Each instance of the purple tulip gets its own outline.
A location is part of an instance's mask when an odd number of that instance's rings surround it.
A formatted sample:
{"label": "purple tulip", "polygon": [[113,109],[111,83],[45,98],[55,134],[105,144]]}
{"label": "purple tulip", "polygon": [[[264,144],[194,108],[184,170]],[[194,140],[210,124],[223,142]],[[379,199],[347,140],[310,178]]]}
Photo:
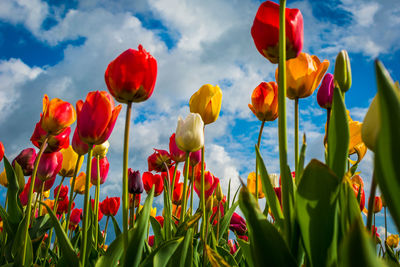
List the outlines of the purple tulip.
{"label": "purple tulip", "polygon": [[323,108],[328,109],[330,109],[332,105],[333,94],[334,88],[334,82],[333,84],[334,77],[332,74],[328,73],[324,76],[320,87],[317,94],[317,101],[319,105]]}
{"label": "purple tulip", "polygon": [[133,171],[130,167],[128,170],[128,189],[129,193],[134,194],[141,194],[143,191],[144,190],[140,172],[138,171]]}
{"label": "purple tulip", "polygon": [[246,221],[239,215],[238,214],[234,212],[231,218],[230,224],[229,228],[233,231],[235,232],[239,235],[244,235],[247,231]]}
{"label": "purple tulip", "polygon": [[[107,157],[106,157],[99,159],[100,177],[100,184],[103,184],[106,180],[108,174],[109,168],[109,163]],[[96,186],[97,184],[97,158],[95,157],[94,156],[92,160],[91,177],[91,183]]]}
{"label": "purple tulip", "polygon": [[15,167],[15,162],[17,162],[21,167],[23,171],[24,176],[30,176],[32,173],[34,167],[34,163],[36,158],[36,152],[34,148],[29,148],[22,150],[14,160],[13,159],[12,166]]}

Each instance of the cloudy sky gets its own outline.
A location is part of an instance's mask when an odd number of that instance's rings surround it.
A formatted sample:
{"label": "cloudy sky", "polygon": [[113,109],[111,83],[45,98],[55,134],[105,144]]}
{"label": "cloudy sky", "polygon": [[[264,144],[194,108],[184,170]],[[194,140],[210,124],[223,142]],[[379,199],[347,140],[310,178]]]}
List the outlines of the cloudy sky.
{"label": "cloudy sky", "polygon": [[[137,49],[139,43],[158,60],[158,75],[154,93],[148,101],[133,105],[133,116],[131,124],[129,166],[142,172],[147,170],[147,159],[153,148],[168,149],[169,136],[175,131],[178,116],[185,116],[189,113],[188,102],[190,96],[204,84],[208,83],[220,86],[223,92],[222,109],[219,119],[206,127],[206,160],[208,169],[221,179],[221,183],[225,193],[230,178],[234,187],[239,185],[239,176],[245,178],[254,168],[254,146],[256,142],[260,123],[248,108],[252,91],[261,81],[274,81],[274,73],[277,66],[270,63],[257,52],[250,34],[250,29],[258,7],[261,2],[252,0],[207,0],[203,1],[187,0],[122,0],[118,1],[96,0],[71,1],[49,0],[1,0],[0,6],[0,140],[4,143],[7,156],[12,159],[23,149],[32,146],[29,139],[40,116],[43,95],[48,94],[50,98],[57,97],[75,104],[78,99],[84,99],[87,93],[94,90],[105,90],[104,73],[108,63],[128,48]],[[333,73],[335,55],[342,49],[349,51],[353,75],[353,86],[346,95],[346,104],[353,119],[361,121],[376,90],[373,61],[378,56],[389,70],[396,81],[399,77],[400,7],[395,0],[370,1],[364,0],[305,1],[288,1],[288,7],[301,9],[304,19],[304,51],[331,62],[328,72]],[[300,100],[300,131],[307,134],[307,162],[312,158],[323,159],[323,141],[326,113],[316,103],[316,91],[310,98]],[[106,196],[119,196],[121,191],[122,148],[125,112],[124,106],[110,139],[111,146],[109,156],[111,167],[107,182],[102,187],[101,200]],[[266,123],[261,146],[261,151],[269,172],[279,172],[277,122]],[[293,102],[288,99],[288,128],[289,162],[293,167]],[[368,192],[372,165],[372,153],[368,152],[360,166]],[[158,203],[163,203],[159,196]]]}

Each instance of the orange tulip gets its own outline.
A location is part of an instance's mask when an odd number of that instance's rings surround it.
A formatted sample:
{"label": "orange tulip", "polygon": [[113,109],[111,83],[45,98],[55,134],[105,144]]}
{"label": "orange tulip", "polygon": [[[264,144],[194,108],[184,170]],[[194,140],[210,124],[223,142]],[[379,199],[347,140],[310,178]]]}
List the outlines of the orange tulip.
{"label": "orange tulip", "polygon": [[69,103],[57,98],[50,100],[46,94],[43,99],[43,112],[41,115],[41,125],[44,130],[50,134],[55,135],[59,134],[62,131],[67,127],[71,125],[76,119],[76,114],[73,106]]}
{"label": "orange tulip", "polygon": [[[85,186],[86,174],[83,172],[81,172],[76,178],[74,186],[74,192],[78,194],[85,194]],[[73,179],[70,180],[71,187],[72,187],[72,183]],[[93,184],[89,183],[89,190],[92,185]]]}
{"label": "orange tulip", "polygon": [[252,94],[251,98],[252,104],[247,104],[251,110],[257,117],[261,121],[271,121],[275,120],[278,116],[278,87],[276,83],[274,82],[265,83],[267,82],[262,82],[255,88]]}
{"label": "orange tulip", "polygon": [[374,201],[374,210],[373,208],[374,213],[379,213],[382,209],[382,201],[381,197],[377,196],[375,196]]}
{"label": "orange tulip", "polygon": [[[173,197],[172,202],[177,205],[180,205],[182,201],[183,196],[184,184],[182,183],[178,183],[177,185],[176,183],[173,193]],[[190,194],[190,190],[188,187],[188,197]]]}

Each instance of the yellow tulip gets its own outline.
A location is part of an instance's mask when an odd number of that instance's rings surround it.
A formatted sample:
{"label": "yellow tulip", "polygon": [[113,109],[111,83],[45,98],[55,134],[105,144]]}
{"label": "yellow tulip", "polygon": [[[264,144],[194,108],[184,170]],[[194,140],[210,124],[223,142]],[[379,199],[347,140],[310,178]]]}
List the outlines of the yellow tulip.
{"label": "yellow tulip", "polygon": [[398,246],[399,242],[399,235],[393,235],[393,234],[389,236],[388,237],[386,242],[389,247],[396,248]]}
{"label": "yellow tulip", "polygon": [[[250,172],[247,179],[247,187],[250,192],[254,195],[255,195],[256,188],[255,190],[256,184],[256,177],[255,172]],[[265,197],[265,196],[262,189],[262,184],[260,175],[259,174],[258,181],[258,198],[261,199]]]}
{"label": "yellow tulip", "polygon": [[349,114],[349,111],[347,111],[348,115],[349,127],[350,136],[349,149],[349,155],[351,155],[355,153],[357,153],[358,157],[357,161],[355,162],[352,161],[353,164],[360,162],[365,155],[367,151],[367,148],[362,139],[361,135],[362,127],[363,123],[361,123],[357,121],[353,121]]}
{"label": "yellow tulip", "polygon": [[[85,186],[86,174],[83,172],[81,172],[76,178],[74,188],[74,192],[80,194],[85,194]],[[72,183],[73,179],[70,180],[71,187],[72,189]],[[89,183],[89,190],[92,185],[93,184]]]}
{"label": "yellow tulip", "polygon": [[[286,61],[287,73],[287,96],[289,99],[304,98],[312,95],[315,90],[318,86],[329,66],[329,61],[325,60],[321,63],[317,56],[313,55],[313,57],[306,53],[300,53],[297,57]],[[276,69],[275,77],[278,81],[278,69]]]}
{"label": "yellow tulip", "polygon": [[43,198],[45,199],[49,197],[50,195],[50,190],[46,190],[48,191],[44,191],[43,194]]}
{"label": "yellow tulip", "polygon": [[201,87],[198,91],[194,93],[190,99],[189,104],[191,113],[199,113],[203,120],[204,124],[209,124],[217,120],[220,112],[221,106],[222,96],[222,92],[218,85],[214,86],[210,85],[211,84],[206,84]]}
{"label": "yellow tulip", "polygon": [[[150,211],[150,216],[155,217],[156,217],[157,208],[156,207],[152,207]],[[143,206],[144,205],[139,205],[139,212],[142,210]]]}
{"label": "yellow tulip", "polygon": [[108,141],[105,141],[104,143],[97,145],[94,146],[93,151],[93,156],[95,157],[99,156],[100,158],[104,158],[106,155],[108,151],[110,145]]}
{"label": "yellow tulip", "polygon": [[8,187],[8,182],[7,177],[5,169],[0,175],[0,184],[5,187]]}
{"label": "yellow tulip", "polygon": [[[43,202],[51,209],[55,208],[54,207],[54,204],[55,200],[52,200],[48,199],[44,201]],[[41,207],[41,215],[47,214],[48,213],[46,208],[43,204]]]}
{"label": "yellow tulip", "polygon": [[[60,171],[59,170],[59,175],[66,177],[73,177],[74,171],[78,158],[79,155],[74,151],[71,145],[67,148],[61,150],[62,156],[63,154],[62,167]],[[84,157],[80,157],[79,163],[77,171],[78,173],[80,169],[83,162]]]}

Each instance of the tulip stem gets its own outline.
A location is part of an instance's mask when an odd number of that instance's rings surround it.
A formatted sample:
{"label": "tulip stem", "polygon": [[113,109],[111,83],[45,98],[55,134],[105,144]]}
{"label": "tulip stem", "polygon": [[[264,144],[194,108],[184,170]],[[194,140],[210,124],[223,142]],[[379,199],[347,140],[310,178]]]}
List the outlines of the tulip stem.
{"label": "tulip stem", "polygon": [[217,246],[219,242],[219,237],[220,225],[220,221],[221,217],[220,208],[221,201],[218,201],[217,208]]}
{"label": "tulip stem", "polygon": [[89,187],[91,178],[91,169],[92,167],[91,160],[93,152],[93,145],[89,144],[88,156],[87,161],[86,177],[85,184],[85,189],[84,206],[83,225],[82,229],[83,235],[81,251],[81,262],[84,267],[86,264],[86,251],[88,235],[89,221],[89,199],[90,191]]}
{"label": "tulip stem", "polygon": [[128,215],[129,205],[128,182],[128,165],[129,143],[129,135],[130,121],[132,105],[132,102],[129,101],[127,104],[126,118],[125,123],[124,141],[123,162],[123,189],[122,193],[123,215],[123,228],[124,250],[124,257],[128,247],[128,242],[129,244],[128,235]]}
{"label": "tulip stem", "polygon": [[203,237],[204,247],[203,249],[205,249],[205,236],[206,216],[206,212],[205,205],[206,207],[205,198],[205,180],[204,161],[204,145],[201,150],[201,201],[203,217],[201,231],[201,236]]}
{"label": "tulip stem", "polygon": [[110,216],[107,216],[105,227],[104,231],[103,246],[105,245],[107,232],[108,224]]}
{"label": "tulip stem", "polygon": [[376,190],[376,186],[377,186],[375,179],[375,171],[374,171],[371,183],[370,195],[368,203],[368,207],[367,222],[367,230],[370,231],[371,231],[372,220],[372,216],[374,208],[374,202]]}
{"label": "tulip stem", "polygon": [[177,171],[179,162],[176,162],[174,169],[174,172],[172,181],[172,185],[170,186],[171,190],[171,199],[173,199],[173,194],[174,190]]}
{"label": "tulip stem", "polygon": [[100,156],[98,155],[96,156],[97,160],[97,177],[96,181],[95,198],[95,205],[94,209],[96,221],[95,226],[95,247],[97,250],[98,238],[98,222],[99,206],[99,202],[100,184]]}
{"label": "tulip stem", "polygon": [[[258,184],[259,180],[258,173],[258,164],[256,159],[256,165],[255,176],[256,180],[255,191],[255,196],[258,204],[258,191],[259,193]],[[260,150],[260,146],[262,134],[265,123],[265,119],[261,124],[259,133],[258,137],[257,146]]]}
{"label": "tulip stem", "polygon": [[295,135],[294,138],[295,146],[294,144],[295,154],[295,169],[296,173],[298,172],[298,168],[299,152],[299,99],[297,96],[295,99],[295,118],[294,135]]}
{"label": "tulip stem", "polygon": [[75,184],[77,174],[80,160],[82,156],[83,155],[78,155],[78,156],[75,167],[70,190],[70,198],[69,196],[70,202],[69,200],[67,215],[66,219],[66,223],[65,232],[67,233],[70,221],[71,210],[74,199],[73,195]]}
{"label": "tulip stem", "polygon": [[43,200],[44,188],[45,183],[43,181],[42,184],[40,194],[40,199],[38,213],[38,217],[42,216],[41,215],[41,208]]}
{"label": "tulip stem", "polygon": [[384,213],[385,227],[385,243],[387,240],[387,224],[386,209],[386,205],[384,208]]}
{"label": "tulip stem", "polygon": [[49,138],[49,134],[48,134],[43,142],[41,146],[38,154],[35,160],[34,167],[31,179],[31,182],[29,190],[28,197],[26,212],[25,216],[27,217],[25,224],[24,231],[25,235],[24,242],[24,247],[22,257],[22,262],[25,266],[26,253],[29,231],[28,231],[30,223],[31,215],[32,198],[35,181],[36,179],[37,171],[40,159],[47,145],[47,142]]}
{"label": "tulip stem", "polygon": [[185,220],[185,219],[187,204],[187,185],[189,173],[189,158],[190,152],[186,152],[186,158],[185,163],[186,167],[185,172],[183,190],[182,208],[181,211],[180,221],[182,224]]}
{"label": "tulip stem", "polygon": [[190,184],[191,188],[190,195],[190,216],[194,215],[193,214],[193,198],[194,190],[193,192],[194,188],[194,172],[192,169],[192,175]]}

